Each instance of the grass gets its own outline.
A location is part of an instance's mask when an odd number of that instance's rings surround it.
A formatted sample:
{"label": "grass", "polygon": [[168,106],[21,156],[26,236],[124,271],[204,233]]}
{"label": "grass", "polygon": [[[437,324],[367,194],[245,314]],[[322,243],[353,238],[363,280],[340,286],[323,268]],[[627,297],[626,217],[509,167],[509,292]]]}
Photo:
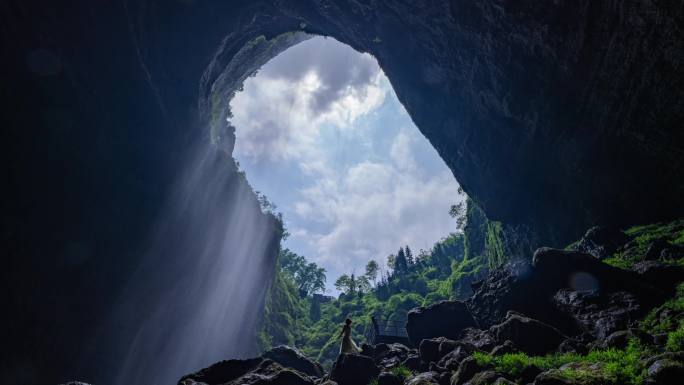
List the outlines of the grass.
{"label": "grass", "polygon": [[[634,241],[634,246],[628,250],[617,252],[609,258],[605,259],[605,262],[616,267],[628,269],[635,263],[641,261],[646,253],[649,245],[654,241],[663,240],[673,245],[684,245],[684,220],[679,220],[666,223],[658,223],[649,225],[635,226],[624,231]],[[684,258],[666,262],[675,263],[684,266]]]}
{"label": "grass", "polygon": [[[649,333],[653,334],[668,333],[666,346],[666,350],[671,351],[680,351],[684,350],[684,319],[679,320],[676,318],[684,312],[684,283],[680,283],[677,288],[677,293],[675,297],[656,308],[651,310],[640,324],[641,329]],[[668,317],[662,318],[658,316],[665,312],[672,314]]]}
{"label": "grass", "polygon": [[395,375],[403,379],[405,379],[413,375],[413,371],[402,365],[399,366],[391,369],[390,368],[390,372]]}
{"label": "grass", "polygon": [[[389,372],[399,377],[403,380],[413,375],[415,373],[403,365],[400,366],[392,368]],[[374,378],[367,384],[370,385],[378,385],[378,378]]]}
{"label": "grass", "polygon": [[511,353],[498,356],[493,356],[486,353],[476,352],[473,356],[479,365],[492,367],[496,370],[517,377],[529,366],[535,366],[544,371],[559,368],[565,364],[574,363],[600,364],[600,371],[584,369],[585,365],[577,369],[570,368],[558,371],[558,375],[575,379],[579,377],[588,378],[604,378],[614,383],[625,384],[642,384],[644,377],[644,367],[640,360],[648,354],[648,350],[635,341],[631,341],[628,347],[624,350],[618,349],[596,350],[584,355],[572,353],[558,354],[543,356],[529,356],[524,353]]}

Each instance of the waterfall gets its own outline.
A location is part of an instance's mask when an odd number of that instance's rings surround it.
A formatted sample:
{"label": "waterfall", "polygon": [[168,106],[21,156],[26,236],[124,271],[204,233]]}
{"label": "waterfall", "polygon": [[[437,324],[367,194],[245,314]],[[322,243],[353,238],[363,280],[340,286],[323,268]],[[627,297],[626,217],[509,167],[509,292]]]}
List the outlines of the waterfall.
{"label": "waterfall", "polygon": [[188,158],[187,167],[182,171],[154,230],[147,249],[143,251],[141,264],[125,287],[113,316],[102,333],[115,338],[114,345],[119,346],[113,356],[119,357],[106,381],[113,379],[115,384],[175,384],[181,376],[221,360],[256,355],[256,329],[272,274],[281,228],[273,215],[262,213],[254,193],[229,156],[207,143],[202,143]]}

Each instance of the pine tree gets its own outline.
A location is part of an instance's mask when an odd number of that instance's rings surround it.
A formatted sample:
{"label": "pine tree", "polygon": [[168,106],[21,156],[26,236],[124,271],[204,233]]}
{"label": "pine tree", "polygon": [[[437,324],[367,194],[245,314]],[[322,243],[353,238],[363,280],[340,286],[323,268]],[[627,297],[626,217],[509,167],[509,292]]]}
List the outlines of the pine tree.
{"label": "pine tree", "polygon": [[402,275],[406,273],[408,269],[407,261],[405,252],[403,248],[400,248],[396,256],[395,261],[394,270],[396,274]]}
{"label": "pine tree", "polygon": [[414,261],[415,262],[413,257],[412,252],[408,245],[406,245],[405,248],[405,253],[407,262],[409,266],[410,266],[414,265]]}

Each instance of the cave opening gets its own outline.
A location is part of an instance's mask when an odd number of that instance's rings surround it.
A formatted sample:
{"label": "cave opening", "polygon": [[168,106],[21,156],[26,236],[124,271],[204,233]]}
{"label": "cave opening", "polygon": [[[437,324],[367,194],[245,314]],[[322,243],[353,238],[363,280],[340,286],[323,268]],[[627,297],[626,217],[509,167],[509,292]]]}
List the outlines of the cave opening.
{"label": "cave opening", "polygon": [[449,208],[465,201],[465,196],[450,170],[427,139],[422,135],[397,97],[389,81],[375,58],[329,37],[299,34],[292,41],[301,40],[276,55],[247,78],[230,99],[226,122],[235,136],[233,157],[267,210],[281,214],[288,234],[282,241],[282,248],[303,256],[326,270],[326,287],[321,292],[340,294],[334,285],[335,279],[345,274],[362,274],[367,263],[373,259],[384,272],[387,258],[406,245],[417,252],[429,250],[436,242],[459,230]]}

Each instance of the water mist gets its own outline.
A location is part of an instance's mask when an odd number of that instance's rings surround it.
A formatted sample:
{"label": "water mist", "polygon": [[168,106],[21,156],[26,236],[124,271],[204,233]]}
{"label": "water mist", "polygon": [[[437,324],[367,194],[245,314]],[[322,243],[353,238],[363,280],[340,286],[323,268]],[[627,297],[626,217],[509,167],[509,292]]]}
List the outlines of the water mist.
{"label": "water mist", "polygon": [[162,215],[140,267],[126,286],[112,323],[103,333],[120,336],[117,368],[109,375],[118,384],[175,384],[182,375],[224,359],[256,355],[256,329],[272,272],[279,239],[280,227],[272,215],[262,213],[255,196],[245,179],[236,169],[230,156],[208,143],[202,143],[189,158]]}

